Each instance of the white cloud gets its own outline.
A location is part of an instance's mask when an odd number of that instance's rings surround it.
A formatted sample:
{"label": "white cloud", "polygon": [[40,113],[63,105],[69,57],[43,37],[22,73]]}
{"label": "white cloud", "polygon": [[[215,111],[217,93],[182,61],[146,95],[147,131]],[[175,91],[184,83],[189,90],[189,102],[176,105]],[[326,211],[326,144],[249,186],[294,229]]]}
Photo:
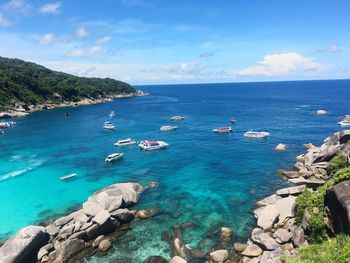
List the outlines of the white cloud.
{"label": "white cloud", "polygon": [[40,36],[39,42],[40,44],[45,45],[50,45],[56,42],[57,39],[56,39],[55,35],[51,33],[48,33],[46,34],[41,37]]}
{"label": "white cloud", "polygon": [[61,2],[55,2],[53,3],[48,3],[40,7],[40,12],[44,14],[54,14],[58,13],[61,6]]}
{"label": "white cloud", "polygon": [[295,52],[291,52],[287,53],[277,53],[265,56],[262,61],[257,62],[257,64],[240,70],[236,73],[240,76],[257,76],[259,75],[268,77],[273,76],[280,76],[294,74],[314,73],[318,73],[323,71],[329,68],[329,65],[322,64],[317,62],[315,62],[314,58],[305,57]]}
{"label": "white cloud", "polygon": [[322,49],[320,49],[316,50],[317,53],[338,53],[342,51],[338,46],[337,44],[332,44],[327,47]]}
{"label": "white cloud", "polygon": [[111,39],[111,37],[109,36],[105,36],[95,41],[93,45],[89,47],[75,47],[67,52],[65,55],[71,57],[90,57],[98,55],[101,51],[103,47],[103,45],[107,44]]}
{"label": "white cloud", "polygon": [[83,27],[81,27],[77,29],[76,32],[76,36],[80,38],[82,38],[88,36],[89,34],[85,28]]}
{"label": "white cloud", "polygon": [[18,10],[22,13],[28,13],[31,8],[32,7],[28,4],[27,4],[25,0],[12,0],[8,2],[3,6],[5,10]]}
{"label": "white cloud", "polygon": [[103,45],[107,43],[111,40],[111,37],[109,36],[105,36],[99,39],[95,42],[95,45],[99,45],[99,46]]}
{"label": "white cloud", "polygon": [[9,20],[8,21],[0,11],[0,27],[5,27],[10,25],[11,24]]}

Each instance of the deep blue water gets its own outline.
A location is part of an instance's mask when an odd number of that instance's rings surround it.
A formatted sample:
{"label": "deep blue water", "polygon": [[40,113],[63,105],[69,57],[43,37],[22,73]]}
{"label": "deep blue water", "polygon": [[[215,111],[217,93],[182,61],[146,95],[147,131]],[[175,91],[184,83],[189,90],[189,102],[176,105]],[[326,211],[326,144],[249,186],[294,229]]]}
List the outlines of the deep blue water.
{"label": "deep blue water", "polygon": [[[23,226],[51,219],[63,214],[72,206],[80,204],[96,190],[113,183],[123,181],[136,181],[146,184],[150,181],[156,181],[160,184],[159,189],[143,193],[137,208],[158,207],[160,212],[156,217],[141,222],[135,221],[127,236],[134,240],[128,243],[116,242],[113,249],[103,259],[96,256],[85,261],[92,262],[104,262],[127,258],[139,263],[151,255],[161,255],[170,258],[170,245],[160,239],[163,231],[172,231],[172,225],[191,221],[195,226],[184,230],[183,237],[186,244],[205,252],[217,246],[218,230],[223,226],[233,227],[235,240],[246,240],[255,222],[251,210],[258,199],[288,184],[275,174],[276,169],[291,168],[296,155],[304,152],[303,143],[320,144],[326,136],[341,129],[336,124],[344,114],[350,114],[350,81],[302,81],[294,82],[179,85],[146,86],[141,88],[152,95],[145,97],[121,99],[109,103],[68,109],[72,115],[67,118],[62,115],[67,109],[58,109],[35,113],[25,118],[16,119],[17,126],[7,130],[5,135],[0,137],[0,237],[7,237]],[[141,151],[135,146],[116,149],[113,145],[115,140],[130,137],[137,139],[161,139],[171,144],[168,149],[150,153]],[[184,115],[186,119],[176,124],[180,126],[177,131],[161,133],[158,127],[172,123],[168,119],[173,115]],[[264,140],[245,139],[242,134],[249,129],[270,131],[272,136]],[[213,134],[212,129],[221,126],[230,125],[229,119],[235,115],[238,120],[232,134]],[[112,165],[105,164],[104,158],[109,154],[118,151],[125,152],[123,161]],[[102,127],[112,109],[118,114],[110,120],[118,126],[115,132],[104,131]],[[63,183],[57,178],[72,172],[78,173],[77,179]],[[279,143],[288,144],[288,151],[278,153],[272,149]],[[328,115],[318,116],[313,113],[318,109],[328,110]]]}

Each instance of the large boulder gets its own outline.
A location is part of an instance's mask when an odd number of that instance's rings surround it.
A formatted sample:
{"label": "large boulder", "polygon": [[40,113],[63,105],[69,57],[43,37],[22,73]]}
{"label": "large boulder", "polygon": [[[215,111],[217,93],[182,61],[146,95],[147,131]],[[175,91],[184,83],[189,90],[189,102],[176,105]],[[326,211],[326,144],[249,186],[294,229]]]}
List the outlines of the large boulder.
{"label": "large boulder", "polygon": [[178,256],[176,256],[172,258],[169,263],[186,263],[188,262],[184,259]]}
{"label": "large boulder", "polygon": [[219,250],[217,250],[210,253],[210,259],[215,262],[225,262],[228,258],[228,251],[223,249]]}
{"label": "large boulder", "polygon": [[281,199],[281,197],[275,194],[271,195],[263,199],[256,202],[256,206],[261,207],[259,206],[264,206],[268,205],[275,204],[277,200]]}
{"label": "large boulder", "polygon": [[124,224],[124,223],[128,223],[134,219],[134,212],[129,210],[125,208],[123,209],[119,209],[115,211],[111,212],[111,216],[117,220],[121,223]]}
{"label": "large boulder", "polygon": [[350,234],[350,180],[347,180],[336,185],[328,189],[326,193],[325,200],[325,204],[328,208],[329,213],[333,224],[333,228],[336,233],[345,233]]}
{"label": "large boulder", "polygon": [[280,228],[272,234],[275,239],[279,244],[283,244],[289,242],[293,237],[293,233],[285,229],[281,228]]}
{"label": "large boulder", "polygon": [[257,257],[262,254],[262,249],[258,246],[254,244],[249,245],[241,254],[244,256],[251,257]]}
{"label": "large boulder", "polygon": [[9,263],[26,262],[24,263],[36,262],[38,252],[42,246],[46,245],[49,239],[49,234],[45,233],[45,228],[40,226],[29,226],[24,228],[17,232],[17,234],[5,242],[1,248],[0,246],[0,258],[2,263]]}
{"label": "large boulder", "polygon": [[276,207],[279,212],[279,223],[283,223],[286,219],[293,217],[294,217],[295,214],[296,198],[295,196],[289,196],[285,198],[283,198],[281,199],[276,202]]}
{"label": "large boulder", "polygon": [[298,186],[294,186],[286,188],[281,189],[276,192],[277,195],[280,196],[297,195],[304,191],[306,187],[306,185],[300,185]]}
{"label": "large boulder", "polygon": [[85,249],[85,243],[83,240],[79,239],[68,239],[60,244],[57,248],[56,250],[57,252],[57,256],[62,262],[66,262],[73,257]]}
{"label": "large boulder", "polygon": [[[258,226],[265,230],[270,229],[271,229],[273,225],[276,221],[280,214],[280,212],[277,208],[276,205],[268,205],[264,207],[263,208],[259,213],[257,222]],[[280,200],[276,202],[278,203]]]}
{"label": "large boulder", "polygon": [[278,248],[279,246],[277,242],[265,232],[261,229],[259,228],[255,228],[252,232],[251,238],[253,242],[257,244],[265,250],[274,250]]}

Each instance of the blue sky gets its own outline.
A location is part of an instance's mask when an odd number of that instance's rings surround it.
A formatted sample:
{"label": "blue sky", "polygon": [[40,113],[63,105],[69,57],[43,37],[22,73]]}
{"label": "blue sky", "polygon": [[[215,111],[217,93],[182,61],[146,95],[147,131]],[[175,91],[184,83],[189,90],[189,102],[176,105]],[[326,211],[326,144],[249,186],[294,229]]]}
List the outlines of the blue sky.
{"label": "blue sky", "polygon": [[39,63],[52,69],[66,72],[81,76],[109,77],[137,84],[257,81],[350,78],[350,0],[307,0],[303,1],[291,0],[252,0],[200,1],[180,0],[176,1],[156,0],[106,0],[94,1],[90,0],[52,1],[0,0],[0,56],[19,58]]}

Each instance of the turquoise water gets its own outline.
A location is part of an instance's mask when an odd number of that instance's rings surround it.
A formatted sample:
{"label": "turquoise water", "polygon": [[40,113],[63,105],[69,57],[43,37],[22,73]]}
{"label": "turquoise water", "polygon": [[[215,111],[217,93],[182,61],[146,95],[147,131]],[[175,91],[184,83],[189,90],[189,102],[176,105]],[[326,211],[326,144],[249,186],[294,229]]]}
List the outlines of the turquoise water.
{"label": "turquoise water", "polygon": [[[254,224],[254,218],[251,212],[256,200],[287,184],[275,174],[276,169],[290,168],[296,155],[304,152],[303,143],[320,144],[326,136],[341,129],[336,124],[344,114],[350,114],[350,81],[309,81],[295,82],[145,86],[141,88],[152,95],[145,97],[122,99],[102,104],[68,109],[72,113],[70,117],[63,116],[64,109],[37,112],[25,118],[16,119],[17,126],[7,130],[5,135],[0,137],[0,239],[4,239],[23,226],[49,220],[59,216],[79,205],[94,191],[112,183],[123,181],[136,181],[146,184],[150,181],[157,181],[160,188],[143,193],[137,208],[157,207],[160,214],[148,220],[134,222],[126,235],[131,242],[118,241],[105,258],[95,256],[84,261],[91,262],[113,262],[122,259],[128,259],[132,262],[140,262],[152,255],[162,255],[169,259],[171,247],[161,237],[165,230],[172,233],[174,224],[192,222],[193,226],[183,230],[183,241],[193,248],[198,248],[205,252],[220,245],[218,239],[221,226],[233,227],[235,240],[246,241]],[[133,146],[118,149],[113,146],[115,140],[130,137],[137,139],[161,139],[171,144],[168,149],[155,152],[144,152]],[[170,124],[169,118],[173,115],[184,115],[187,119],[177,123],[179,130],[165,133],[158,132],[160,126]],[[245,139],[242,134],[250,129],[271,131],[271,136],[264,140]],[[212,129],[221,126],[230,125],[229,119],[235,115],[238,120],[232,134],[213,134]],[[104,163],[105,156],[116,151],[125,152],[124,158],[121,162],[111,165]],[[116,132],[104,131],[102,127],[105,120],[110,120],[118,126]],[[78,174],[76,179],[66,182],[59,181],[59,177],[73,172]],[[288,145],[288,151],[278,153],[272,149],[280,142]],[[325,109],[330,113],[319,117],[313,113],[318,109]],[[113,109],[118,115],[110,119],[107,114]]]}

